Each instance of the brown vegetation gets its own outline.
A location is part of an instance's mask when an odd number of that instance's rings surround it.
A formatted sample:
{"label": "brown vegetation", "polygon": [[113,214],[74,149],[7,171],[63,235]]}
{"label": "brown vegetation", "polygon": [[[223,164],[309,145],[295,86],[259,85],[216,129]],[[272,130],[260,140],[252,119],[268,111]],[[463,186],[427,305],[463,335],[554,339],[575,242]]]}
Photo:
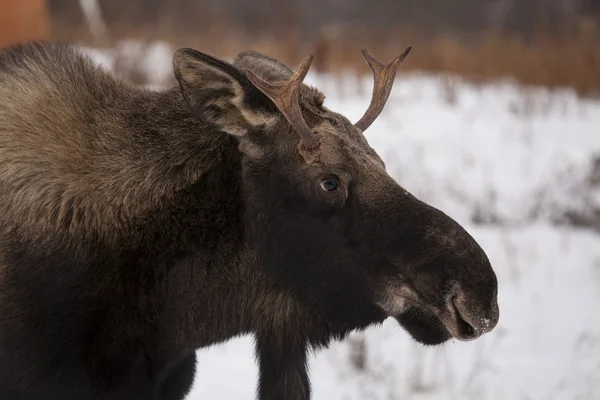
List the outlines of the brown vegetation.
{"label": "brown vegetation", "polygon": [[[402,67],[403,72],[409,69],[453,73],[477,81],[511,78],[523,84],[540,85],[553,88],[566,87],[574,88],[581,95],[600,95],[600,36],[595,24],[582,23],[576,31],[568,33],[555,34],[541,29],[529,40],[497,32],[487,32],[478,39],[469,41],[447,34],[424,40],[409,34],[399,34],[394,36],[397,41],[392,48],[389,44],[377,47],[377,40],[370,41],[374,52],[389,60],[408,43],[413,44],[414,48],[409,58]],[[363,61],[357,56],[359,43],[355,43],[350,51],[335,55],[335,49],[329,57],[335,56],[339,61],[331,60],[332,64],[346,65]],[[331,48],[346,48],[347,46],[330,45]]]}
{"label": "brown vegetation", "polygon": [[[369,70],[360,53],[360,46],[365,45],[380,58],[389,61],[394,57],[408,44],[413,45],[413,50],[401,68],[401,72],[412,70],[453,73],[477,82],[508,78],[514,79],[523,84],[541,85],[552,88],[572,88],[585,97],[600,95],[600,37],[596,24],[582,22],[574,32],[557,34],[540,29],[528,41],[518,36],[492,31],[482,34],[476,39],[466,40],[456,35],[442,34],[426,39],[413,32],[403,31],[385,35],[385,39],[376,35],[359,35],[355,37],[333,33],[324,34],[312,41],[300,41],[295,35],[245,37],[231,31],[221,30],[195,35],[149,33],[118,29],[119,35],[113,35],[114,41],[128,37],[135,37],[144,40],[165,40],[175,46],[187,46],[194,47],[221,57],[230,57],[242,50],[251,49],[267,53],[295,66],[309,53],[315,53],[315,69],[335,73],[345,69],[352,69],[366,74]],[[90,37],[85,43],[93,43]]]}
{"label": "brown vegetation", "polygon": [[[510,78],[524,84],[574,88],[580,95],[599,95],[600,86],[600,9],[595,2],[586,3],[578,0],[528,1],[526,5],[505,0],[495,2],[506,6],[492,9],[475,0],[456,0],[450,8],[446,2],[436,0],[406,1],[401,7],[394,1],[383,0],[376,10],[369,6],[369,1],[353,0],[353,6],[331,0],[283,0],[275,5],[267,0],[240,1],[180,0],[131,0],[125,4],[116,0],[100,0],[109,33],[109,38],[95,38],[91,35],[76,0],[48,0],[52,21],[54,39],[106,46],[124,38],[137,38],[145,40],[165,40],[173,45],[194,47],[221,57],[230,57],[242,50],[253,49],[267,53],[295,66],[309,53],[315,53],[314,69],[335,72],[349,68],[361,73],[369,71],[360,53],[360,46],[365,45],[379,57],[389,61],[408,44],[413,45],[413,51],[401,68],[401,72],[412,70],[453,73],[475,81]],[[5,2],[20,4],[20,0],[0,0],[0,9]],[[34,4],[41,4],[42,0],[26,0]],[[34,29],[26,39],[36,35]],[[7,31],[8,23],[1,24]]]}
{"label": "brown vegetation", "polygon": [[396,41],[384,43],[364,37],[360,39],[324,39],[309,43],[300,43],[292,38],[281,40],[258,39],[250,41],[235,37],[220,36],[217,42],[207,38],[187,40],[178,39],[168,40],[175,45],[185,45],[194,46],[222,57],[229,57],[242,50],[250,48],[268,53],[289,63],[296,64],[309,53],[316,53],[315,66],[320,71],[336,72],[350,68],[362,73],[369,71],[360,53],[360,46],[367,45],[372,52],[382,59],[389,61],[408,44],[413,45],[413,50],[400,71],[419,70],[434,72],[445,72],[459,75],[477,82],[507,78],[511,78],[523,84],[541,85],[552,88],[572,88],[582,95],[598,95],[600,91],[600,44],[595,27],[586,27],[574,34],[559,36],[548,34],[539,34],[527,42],[519,38],[495,33],[489,33],[476,42],[466,43],[458,38],[448,35],[442,35],[429,40],[423,40],[409,34],[395,34]]}

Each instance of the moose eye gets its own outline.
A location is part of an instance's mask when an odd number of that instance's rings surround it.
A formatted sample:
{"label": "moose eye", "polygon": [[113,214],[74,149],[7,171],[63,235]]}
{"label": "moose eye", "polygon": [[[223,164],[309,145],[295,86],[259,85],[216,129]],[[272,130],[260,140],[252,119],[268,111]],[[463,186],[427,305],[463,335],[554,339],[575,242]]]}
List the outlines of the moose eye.
{"label": "moose eye", "polygon": [[330,179],[326,179],[322,181],[320,185],[322,189],[328,192],[332,192],[337,190],[339,186],[338,180],[331,178]]}

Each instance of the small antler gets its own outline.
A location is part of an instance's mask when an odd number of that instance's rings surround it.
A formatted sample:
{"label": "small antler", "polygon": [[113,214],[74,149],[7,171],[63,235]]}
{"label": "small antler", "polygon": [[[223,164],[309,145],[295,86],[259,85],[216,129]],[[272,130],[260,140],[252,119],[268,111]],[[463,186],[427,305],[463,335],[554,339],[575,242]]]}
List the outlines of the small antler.
{"label": "small antler", "polygon": [[372,124],[382,111],[388,99],[392,89],[397,70],[412,49],[411,46],[406,47],[403,52],[387,65],[382,64],[371,54],[367,48],[363,46],[361,49],[365,59],[369,65],[373,73],[374,79],[374,84],[371,102],[367,110],[361,119],[354,125],[363,132]]}
{"label": "small antler", "polygon": [[259,90],[273,101],[292,127],[300,136],[304,147],[308,149],[313,149],[319,146],[319,142],[317,137],[308,126],[303,118],[298,100],[299,91],[303,81],[310,68],[313,58],[312,54],[304,59],[298,68],[293,74],[288,81],[280,84],[273,84],[263,79],[250,70],[246,70],[246,75],[252,84]]}

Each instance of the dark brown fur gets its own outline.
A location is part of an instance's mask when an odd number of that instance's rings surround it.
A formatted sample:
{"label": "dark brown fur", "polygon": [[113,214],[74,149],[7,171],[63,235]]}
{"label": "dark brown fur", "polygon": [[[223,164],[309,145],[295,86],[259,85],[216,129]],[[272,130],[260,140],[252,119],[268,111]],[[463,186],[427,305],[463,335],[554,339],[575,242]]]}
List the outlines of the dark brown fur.
{"label": "dark brown fur", "polygon": [[[411,196],[386,173],[384,163],[347,119],[323,107],[323,95],[314,88],[302,87],[301,102],[306,123],[318,134],[322,146],[310,153],[298,147],[299,139],[272,103],[246,80],[243,70],[248,67],[266,79],[285,80],[291,72],[280,63],[253,52],[241,53],[232,65],[188,49],[176,52],[173,66],[181,87],[152,92],[117,80],[66,45],[31,43],[0,52],[0,366],[0,398],[4,400],[103,399],[182,400],[193,382],[196,349],[243,334],[254,334],[260,371],[259,399],[308,400],[311,388],[306,370],[306,350],[327,345],[330,341],[393,316],[421,343],[439,344],[452,336],[468,340],[492,329],[498,318],[496,278],[482,249],[454,220]],[[320,182],[334,175],[340,189],[331,193],[321,190]]]}

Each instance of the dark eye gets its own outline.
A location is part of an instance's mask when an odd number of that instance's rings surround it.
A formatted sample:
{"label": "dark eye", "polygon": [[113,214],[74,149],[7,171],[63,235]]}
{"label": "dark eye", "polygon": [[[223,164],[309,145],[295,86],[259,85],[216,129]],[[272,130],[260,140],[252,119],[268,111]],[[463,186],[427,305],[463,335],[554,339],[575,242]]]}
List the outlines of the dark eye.
{"label": "dark eye", "polygon": [[322,181],[320,185],[322,189],[328,192],[332,192],[337,190],[339,186],[338,180],[331,178],[330,179],[326,179]]}

